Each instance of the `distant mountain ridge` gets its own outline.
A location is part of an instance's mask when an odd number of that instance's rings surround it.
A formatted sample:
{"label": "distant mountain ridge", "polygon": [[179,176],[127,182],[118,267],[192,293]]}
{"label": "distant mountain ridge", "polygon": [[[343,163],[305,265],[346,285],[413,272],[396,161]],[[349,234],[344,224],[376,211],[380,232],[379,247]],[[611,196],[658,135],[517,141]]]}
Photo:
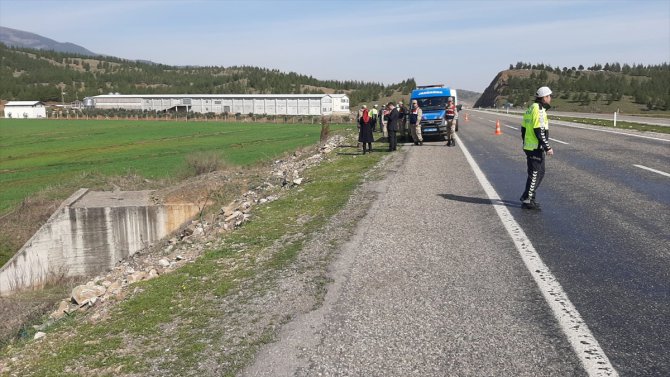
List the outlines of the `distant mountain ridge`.
{"label": "distant mountain ridge", "polygon": [[[408,96],[417,85],[412,77],[399,83],[388,85],[378,83],[347,80],[320,80],[293,72],[284,73],[278,70],[246,66],[224,67],[170,66],[143,60],[133,60],[98,54],[71,43],[60,43],[36,34],[0,26],[0,56],[6,69],[0,70],[0,80],[3,84],[0,94],[0,100],[11,100],[71,101],[89,96],[114,92],[129,94],[208,93],[216,94],[245,93],[302,93],[306,94],[329,93],[343,93],[348,94],[352,108],[364,103],[384,102]],[[469,106],[479,97],[480,93],[459,89],[459,101]]]}
{"label": "distant mountain ridge", "polygon": [[40,50],[51,50],[57,52],[70,53],[88,56],[98,56],[99,54],[93,52],[81,46],[67,42],[63,43],[29,32],[14,29],[0,26],[0,42],[8,46],[37,49]]}

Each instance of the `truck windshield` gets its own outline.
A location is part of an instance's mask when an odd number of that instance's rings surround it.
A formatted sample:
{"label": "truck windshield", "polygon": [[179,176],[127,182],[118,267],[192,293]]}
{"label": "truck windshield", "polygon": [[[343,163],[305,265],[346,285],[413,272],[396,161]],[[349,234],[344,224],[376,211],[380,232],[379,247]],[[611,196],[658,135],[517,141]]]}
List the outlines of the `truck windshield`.
{"label": "truck windshield", "polygon": [[430,98],[417,99],[418,104],[420,108],[424,111],[431,110],[441,110],[445,108],[449,97],[428,97]]}

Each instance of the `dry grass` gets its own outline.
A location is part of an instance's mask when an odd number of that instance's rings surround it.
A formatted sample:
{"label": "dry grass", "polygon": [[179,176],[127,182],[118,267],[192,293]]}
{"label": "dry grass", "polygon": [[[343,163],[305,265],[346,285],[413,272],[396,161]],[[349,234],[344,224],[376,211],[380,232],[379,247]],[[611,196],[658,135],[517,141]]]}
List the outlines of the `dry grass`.
{"label": "dry grass", "polygon": [[44,288],[38,290],[21,292],[7,297],[0,297],[0,349],[16,339],[24,339],[30,337],[37,331],[32,325],[36,323],[44,323],[46,316],[55,309],[58,302],[68,296],[72,288],[81,282],[81,280],[69,279],[63,279],[57,282],[51,282]]}
{"label": "dry grass", "polygon": [[60,205],[60,201],[51,199],[44,196],[38,196],[25,199],[14,211],[5,215],[0,218],[0,266],[4,265],[32,236]]}
{"label": "dry grass", "polygon": [[186,160],[187,172],[196,176],[228,168],[229,166],[221,157],[218,153],[211,151],[207,152],[197,152],[187,155],[185,159]]}

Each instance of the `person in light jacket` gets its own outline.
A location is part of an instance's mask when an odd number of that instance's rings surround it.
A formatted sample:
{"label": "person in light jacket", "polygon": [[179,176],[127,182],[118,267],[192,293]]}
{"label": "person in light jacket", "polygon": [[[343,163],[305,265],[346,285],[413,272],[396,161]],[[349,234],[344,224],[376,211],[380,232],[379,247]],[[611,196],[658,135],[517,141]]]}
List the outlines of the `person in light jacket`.
{"label": "person in light jacket", "polygon": [[422,111],[418,104],[417,100],[412,100],[411,105],[411,109],[409,115],[409,125],[411,134],[415,145],[423,145],[422,131],[421,128]]}
{"label": "person in light jacket", "polygon": [[448,102],[445,108],[445,118],[447,125],[447,141],[446,146],[456,146],[455,137],[455,124],[457,113],[457,109],[453,101],[452,97],[448,97]]}

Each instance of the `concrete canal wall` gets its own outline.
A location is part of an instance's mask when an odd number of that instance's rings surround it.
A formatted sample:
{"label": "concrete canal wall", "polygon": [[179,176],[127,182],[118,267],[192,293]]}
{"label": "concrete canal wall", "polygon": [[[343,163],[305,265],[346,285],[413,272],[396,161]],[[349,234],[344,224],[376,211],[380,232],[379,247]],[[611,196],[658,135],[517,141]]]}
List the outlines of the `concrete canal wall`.
{"label": "concrete canal wall", "polygon": [[42,287],[50,279],[62,277],[92,276],[113,267],[117,262],[158,241],[179,228],[197,214],[199,209],[196,205],[188,203],[164,204],[155,204],[151,197],[152,191],[112,192],[96,192],[85,189],[80,189],[63,203],[23,247],[0,270],[0,295],[5,295],[21,289]]}

